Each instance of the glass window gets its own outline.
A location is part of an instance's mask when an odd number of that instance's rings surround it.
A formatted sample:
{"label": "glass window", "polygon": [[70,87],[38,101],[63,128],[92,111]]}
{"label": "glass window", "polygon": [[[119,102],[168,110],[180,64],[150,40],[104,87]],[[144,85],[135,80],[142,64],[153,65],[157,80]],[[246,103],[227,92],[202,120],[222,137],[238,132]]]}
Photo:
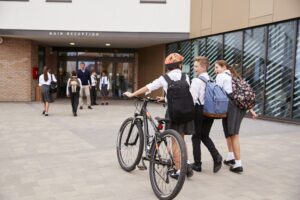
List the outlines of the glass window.
{"label": "glass window", "polygon": [[78,52],[78,56],[87,57],[99,57],[100,55],[100,53],[94,52]]}
{"label": "glass window", "polygon": [[59,52],[59,56],[77,56],[77,52]]}
{"label": "glass window", "polygon": [[216,61],[222,59],[222,50],[223,42],[222,35],[218,35],[216,36],[208,37],[206,43],[206,58],[207,56],[210,62],[210,66],[208,70],[209,75],[213,77],[215,77],[214,69],[214,65]]}
{"label": "glass window", "polygon": [[264,75],[265,59],[266,43],[265,45],[266,39],[266,27],[260,27],[262,28],[249,29],[244,32],[244,51],[243,56],[244,54],[243,61],[243,76],[246,80],[252,87],[255,91],[257,100],[255,110],[259,115],[263,114],[263,109],[264,87]]}
{"label": "glass window", "polygon": [[296,60],[295,72],[294,87],[294,94],[293,99],[294,97],[293,108],[293,118],[299,120],[300,118],[300,19],[298,22],[298,30],[297,43]]}
{"label": "glass window", "polygon": [[242,40],[243,34],[241,30],[240,32],[236,32],[225,34],[224,39],[224,60],[228,62],[227,63],[236,69],[239,74],[242,74],[242,47],[243,43]]}
{"label": "glass window", "polygon": [[173,44],[168,44],[167,47],[167,55],[169,55],[171,53],[178,53],[178,43],[171,43]]}
{"label": "glass window", "polygon": [[195,57],[200,56],[205,56],[206,54],[206,39],[204,38],[200,39],[197,39],[192,41],[192,54],[193,58],[192,56],[191,69],[191,76],[194,77],[195,77],[195,74],[193,68],[193,62]]}
{"label": "glass window", "polygon": [[192,59],[191,54],[191,42],[189,41],[186,41],[178,43],[180,44],[180,52],[179,52],[184,58],[182,70],[183,72],[189,74],[190,76],[191,68],[191,64],[192,60],[190,59]]}
{"label": "glass window", "polygon": [[269,26],[268,39],[268,55],[266,71],[265,106],[265,115],[268,116],[280,118],[291,118],[291,103],[292,87],[293,57],[294,53],[293,53],[295,42],[295,36],[296,26],[295,21],[271,25]]}

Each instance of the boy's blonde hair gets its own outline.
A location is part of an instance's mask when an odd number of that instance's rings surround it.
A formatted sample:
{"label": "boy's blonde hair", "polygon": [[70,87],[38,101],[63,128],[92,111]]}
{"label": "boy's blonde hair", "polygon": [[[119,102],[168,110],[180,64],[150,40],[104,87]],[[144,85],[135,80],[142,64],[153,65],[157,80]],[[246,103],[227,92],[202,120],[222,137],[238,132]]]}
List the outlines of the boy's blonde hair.
{"label": "boy's blonde hair", "polygon": [[202,56],[198,56],[193,60],[199,64],[199,65],[207,67],[206,68],[207,71],[209,66],[209,61],[207,57]]}

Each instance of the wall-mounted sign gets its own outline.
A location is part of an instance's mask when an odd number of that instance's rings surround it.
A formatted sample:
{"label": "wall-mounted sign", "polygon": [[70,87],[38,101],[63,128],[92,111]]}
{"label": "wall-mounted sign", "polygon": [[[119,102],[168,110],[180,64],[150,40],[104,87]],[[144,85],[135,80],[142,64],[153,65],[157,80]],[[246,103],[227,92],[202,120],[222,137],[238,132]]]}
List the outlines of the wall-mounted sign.
{"label": "wall-mounted sign", "polygon": [[140,3],[166,3],[166,0],[140,0]]}
{"label": "wall-mounted sign", "polygon": [[73,36],[78,37],[99,37],[100,35],[100,33],[98,32],[90,32],[74,31],[66,31],[68,32],[60,31],[50,31],[49,34],[51,36],[68,36],[75,37]]}
{"label": "wall-mounted sign", "polygon": [[46,0],[46,2],[70,2],[71,4],[72,0]]}

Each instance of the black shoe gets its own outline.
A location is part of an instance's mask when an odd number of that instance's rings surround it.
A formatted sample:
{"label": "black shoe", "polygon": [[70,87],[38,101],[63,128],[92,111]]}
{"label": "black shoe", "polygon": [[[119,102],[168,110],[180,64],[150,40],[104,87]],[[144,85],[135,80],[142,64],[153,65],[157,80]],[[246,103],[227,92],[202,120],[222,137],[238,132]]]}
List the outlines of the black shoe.
{"label": "black shoe", "polygon": [[47,113],[45,113],[45,116],[49,116],[49,114]]}
{"label": "black shoe", "polygon": [[90,106],[88,106],[88,109],[92,109],[92,107]]}
{"label": "black shoe", "polygon": [[81,106],[78,108],[83,109],[83,107]]}
{"label": "black shoe", "polygon": [[189,164],[187,164],[187,170],[186,174],[188,178],[192,177],[193,175],[193,170],[191,165]]}
{"label": "black shoe", "polygon": [[232,165],[230,168],[230,171],[235,173],[239,173],[243,172],[243,167],[242,166],[238,167],[235,167],[235,169]]}
{"label": "black shoe", "polygon": [[176,168],[175,170],[174,168],[173,172],[170,173],[170,177],[174,179],[178,180],[179,176],[180,176],[180,172],[177,172]]}
{"label": "black shoe", "polygon": [[228,166],[234,165],[235,164],[235,160],[233,159],[231,160],[227,160],[229,161],[225,160],[224,159],[223,163]]}
{"label": "black shoe", "polygon": [[108,101],[107,103],[106,101],[105,105],[109,105]]}
{"label": "black shoe", "polygon": [[94,103],[94,105],[100,105],[98,103]]}
{"label": "black shoe", "polygon": [[43,111],[42,114],[45,115],[45,111]]}
{"label": "black shoe", "polygon": [[101,105],[104,105],[104,103],[101,103]]}
{"label": "black shoe", "polygon": [[222,164],[222,156],[220,155],[218,155],[214,161],[214,165],[213,170],[214,173],[218,172],[221,168]]}
{"label": "black shoe", "polygon": [[194,162],[191,166],[194,171],[201,172],[202,170],[201,164],[195,163]]}
{"label": "black shoe", "polygon": [[74,113],[74,117],[77,117],[77,113]]}

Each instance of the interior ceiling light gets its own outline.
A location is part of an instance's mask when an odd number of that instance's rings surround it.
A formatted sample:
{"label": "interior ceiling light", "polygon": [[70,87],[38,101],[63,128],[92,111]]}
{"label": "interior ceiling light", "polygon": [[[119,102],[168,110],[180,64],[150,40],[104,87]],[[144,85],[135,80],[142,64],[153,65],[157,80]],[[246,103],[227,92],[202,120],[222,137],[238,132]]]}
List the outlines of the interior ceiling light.
{"label": "interior ceiling light", "polygon": [[68,43],[72,46],[74,46],[76,44],[73,42]]}
{"label": "interior ceiling light", "polygon": [[111,44],[109,43],[104,44],[107,46],[111,46]]}

